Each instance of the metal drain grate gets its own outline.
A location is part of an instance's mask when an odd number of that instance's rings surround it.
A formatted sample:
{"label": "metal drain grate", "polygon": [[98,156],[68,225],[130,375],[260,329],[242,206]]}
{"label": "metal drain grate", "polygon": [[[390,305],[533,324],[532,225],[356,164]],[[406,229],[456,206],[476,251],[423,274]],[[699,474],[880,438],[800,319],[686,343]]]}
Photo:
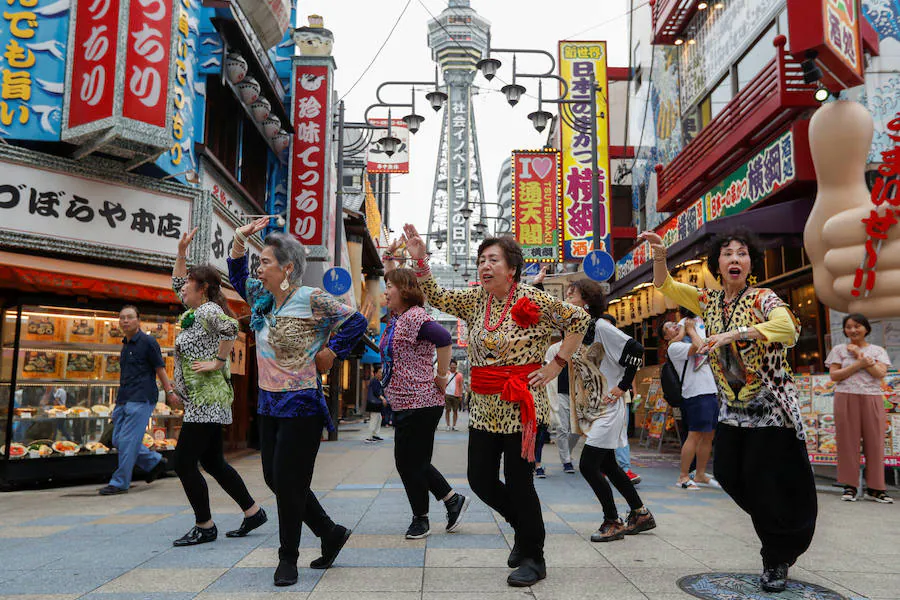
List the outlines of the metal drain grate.
{"label": "metal drain grate", "polygon": [[707,600],[852,600],[843,595],[818,585],[790,579],[789,578],[785,592],[771,593],[760,590],[760,574],[734,573],[702,573],[683,577],[676,582],[679,588],[690,595]]}

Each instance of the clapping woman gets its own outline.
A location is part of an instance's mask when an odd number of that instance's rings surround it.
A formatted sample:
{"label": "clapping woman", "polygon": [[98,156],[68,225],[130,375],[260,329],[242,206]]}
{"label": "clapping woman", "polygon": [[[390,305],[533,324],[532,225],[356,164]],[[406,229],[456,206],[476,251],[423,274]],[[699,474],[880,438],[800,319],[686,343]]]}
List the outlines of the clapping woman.
{"label": "clapping woman", "polygon": [[266,228],[269,219],[264,217],[237,229],[228,265],[231,285],[251,306],[250,327],[256,335],[259,392],[258,399],[262,465],[266,483],[275,493],[278,507],[280,546],[279,563],[274,575],[275,586],[295,585],[298,576],[297,563],[302,521],[321,540],[322,556],[311,563],[310,568],[329,568],[350,535],[350,529],[333,523],[309,488],[323,428],[334,429],[317,374],[329,370],[335,358],[345,358],[366,330],[367,322],[364,316],[318,289],[301,285],[305,264],[305,249],[293,236],[272,232],[266,237],[255,279],[249,276],[246,254],[247,238]]}
{"label": "clapping woman", "polygon": [[756,237],[747,230],[739,229],[717,236],[710,245],[706,264],[713,275],[721,277],[723,290],[701,289],[672,280],[666,265],[666,247],[658,234],[646,231],[639,236],[650,243],[653,255],[654,284],[663,294],[702,318],[709,334],[697,353],[708,354],[722,403],[716,432],[715,477],[722,487],[751,518],[762,545],[763,572],[760,585],[764,591],[784,591],[789,568],[810,545],[816,525],[817,500],[814,480],[807,453],[797,394],[785,350],[797,342],[799,334],[798,321],[789,308],[772,290],[751,285],[749,276],[762,265],[763,254]]}
{"label": "clapping woman", "polygon": [[224,460],[222,427],[231,424],[233,395],[228,368],[228,358],[238,333],[238,325],[221,292],[219,273],[211,265],[186,266],[186,255],[197,228],[181,237],[172,277],[173,289],[187,308],[181,319],[181,331],[175,340],[174,388],[184,405],[183,423],[175,453],[175,469],[195,514],[195,526],[185,535],[174,541],[174,546],[189,546],[217,540],[217,529],[212,519],[207,484],[198,467],[202,466],[243,510],[244,518],[239,529],[225,533],[229,537],[243,537],[267,521],[266,513],[253,499],[240,475]]}
{"label": "clapping woman", "polygon": [[[471,395],[468,458],[468,479],[473,490],[484,502],[503,516],[515,529],[515,543],[507,563],[514,570],[506,580],[510,586],[530,586],[547,576],[543,550],[545,534],[540,502],[535,490],[532,472],[536,432],[539,423],[550,424],[550,409],[545,386],[557,376],[579,344],[590,321],[588,313],[531,286],[520,284],[524,263],[521,247],[510,237],[488,238],[480,244],[477,257],[480,286],[456,290],[443,289],[433,278],[428,264],[425,243],[412,225],[406,224],[405,229],[408,250],[421,287],[432,306],[466,321],[469,333],[468,355],[471,366]],[[565,336],[555,359],[542,367],[544,355],[554,331],[562,330]],[[499,479],[502,458],[504,480]]]}

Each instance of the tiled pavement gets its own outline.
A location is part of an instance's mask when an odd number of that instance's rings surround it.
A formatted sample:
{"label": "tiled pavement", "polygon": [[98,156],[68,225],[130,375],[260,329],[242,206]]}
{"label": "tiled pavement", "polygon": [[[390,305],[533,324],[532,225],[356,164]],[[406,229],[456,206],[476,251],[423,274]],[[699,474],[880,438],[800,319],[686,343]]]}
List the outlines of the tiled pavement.
{"label": "tiled pavement", "polygon": [[[660,525],[653,531],[609,544],[593,544],[587,539],[599,524],[600,508],[581,476],[561,473],[552,444],[544,451],[550,477],[536,482],[544,508],[548,578],[532,588],[517,590],[507,587],[505,562],[511,542],[511,529],[479,500],[474,500],[458,533],[443,533],[443,506],[432,501],[432,535],[425,540],[407,541],[402,537],[411,515],[393,464],[393,445],[389,439],[377,446],[362,444],[362,432],[347,431],[342,442],[322,444],[313,486],[334,518],[355,530],[333,568],[325,572],[303,568],[297,586],[277,589],[271,584],[278,542],[273,496],[263,483],[258,456],[250,455],[234,463],[273,520],[248,538],[227,540],[222,533],[240,523],[239,511],[212,480],[213,512],[222,536],[217,542],[192,548],[173,548],[170,544],[193,524],[179,481],[172,477],[148,485],[138,481],[128,495],[100,498],[94,485],[0,494],[0,599],[180,600],[193,598],[209,600],[368,600],[475,600],[614,598],[618,600],[671,600],[688,597],[674,584],[683,575],[719,570],[758,571],[758,545],[748,520],[720,490],[683,491],[673,487],[676,471],[671,461],[658,461],[655,454],[635,451],[635,463],[644,479],[638,489]],[[850,598],[900,598],[900,531],[897,508],[868,502],[842,503],[835,492],[821,492],[819,526],[812,548],[791,571],[793,577],[830,588]],[[440,430],[437,436],[435,463],[458,489],[465,490],[466,433]],[[316,539],[304,531],[300,561],[304,564],[319,555]]]}

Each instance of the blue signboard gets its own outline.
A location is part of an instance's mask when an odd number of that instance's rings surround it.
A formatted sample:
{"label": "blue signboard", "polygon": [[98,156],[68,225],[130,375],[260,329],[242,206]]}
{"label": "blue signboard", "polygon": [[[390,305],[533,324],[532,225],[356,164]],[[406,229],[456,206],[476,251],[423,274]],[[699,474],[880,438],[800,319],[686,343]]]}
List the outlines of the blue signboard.
{"label": "blue signboard", "polygon": [[615,264],[611,255],[603,250],[594,250],[585,257],[583,264],[583,268],[586,275],[591,279],[595,281],[602,282],[607,280],[615,273]]}
{"label": "blue signboard", "polygon": [[541,267],[541,263],[527,263],[523,272],[523,275],[528,276],[536,276],[539,274]]}
{"label": "blue signboard", "polygon": [[59,141],[60,133],[69,22],[69,2],[57,0],[38,0],[10,6],[11,2],[5,2],[0,20],[0,51],[4,53],[0,61],[0,137],[18,140]]}
{"label": "blue signboard", "polygon": [[328,293],[334,296],[341,296],[347,293],[352,286],[352,277],[347,269],[340,267],[333,267],[324,272],[323,278],[323,287]]}

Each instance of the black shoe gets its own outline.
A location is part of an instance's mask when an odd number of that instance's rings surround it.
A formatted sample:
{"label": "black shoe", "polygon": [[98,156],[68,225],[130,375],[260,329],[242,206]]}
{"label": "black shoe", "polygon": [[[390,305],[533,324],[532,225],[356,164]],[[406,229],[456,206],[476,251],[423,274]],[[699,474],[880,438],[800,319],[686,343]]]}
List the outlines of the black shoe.
{"label": "black shoe", "polygon": [[383,438],[379,436],[375,435],[373,435],[372,438],[373,439],[377,441],[383,441]]}
{"label": "black shoe", "polygon": [[310,562],[310,568],[317,569],[327,569],[331,567],[343,547],[353,531],[340,525],[335,525],[335,528],[327,538],[323,538],[321,546],[322,556]]}
{"label": "black shoe", "polygon": [[539,561],[531,558],[524,558],[519,567],[508,576],[507,583],[513,587],[527,587],[533,585],[539,581],[546,578],[546,565],[543,559]]}
{"label": "black shoe", "polygon": [[98,491],[99,495],[108,496],[112,495],[116,495],[128,493],[128,489],[121,488],[111,485],[107,485]]}
{"label": "black shoe", "polygon": [[446,532],[454,532],[462,523],[464,514],[472,500],[468,497],[456,492],[452,498],[445,502],[447,510],[447,521]]}
{"label": "black shoe", "polygon": [[208,528],[193,527],[188,533],[173,542],[173,546],[179,547],[195,545],[212,542],[217,539],[217,529],[214,524],[212,527]]}
{"label": "black shoe", "polygon": [[167,469],[167,460],[163,457],[147,474],[145,478],[145,482],[149,484],[158,479],[164,474]]}
{"label": "black shoe", "polygon": [[421,539],[427,537],[430,533],[430,526],[428,516],[417,516],[413,517],[412,521],[405,535],[406,539]]}
{"label": "black shoe", "polygon": [[762,590],[768,592],[783,592],[786,588],[786,582],[788,575],[788,565],[785,563],[781,563],[772,567],[765,567],[760,581]]}
{"label": "black shoe", "polygon": [[257,513],[249,517],[245,517],[238,529],[226,532],[226,537],[232,538],[243,537],[245,536],[253,530],[265,524],[268,520],[267,516],[263,508],[261,506],[257,512]]}
{"label": "black shoe", "polygon": [[296,584],[298,580],[298,569],[295,561],[281,559],[274,573],[274,585],[279,587],[290,586]]}
{"label": "black shoe", "polygon": [[517,543],[515,543],[509,555],[508,559],[507,564],[509,568],[515,568],[519,567],[522,563],[523,559],[522,551]]}

